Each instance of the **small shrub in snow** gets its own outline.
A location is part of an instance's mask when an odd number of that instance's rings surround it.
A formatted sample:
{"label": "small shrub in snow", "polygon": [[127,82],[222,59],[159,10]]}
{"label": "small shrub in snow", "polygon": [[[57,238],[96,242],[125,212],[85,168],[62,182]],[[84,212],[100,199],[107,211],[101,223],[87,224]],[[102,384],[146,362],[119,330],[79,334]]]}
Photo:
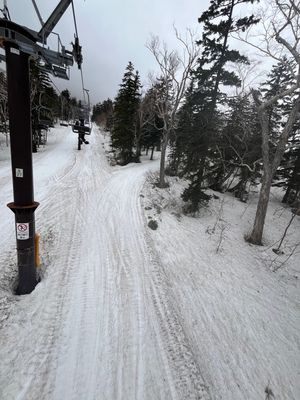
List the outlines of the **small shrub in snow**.
{"label": "small shrub in snow", "polygon": [[169,166],[165,168],[165,175],[173,177],[177,176],[177,175],[176,171]]}
{"label": "small shrub in snow", "polygon": [[183,209],[183,212],[187,214],[192,214],[197,212],[201,207],[206,206],[211,198],[211,196],[206,194],[206,193],[196,187],[190,186],[184,190],[181,197],[186,204]]}
{"label": "small shrub in snow", "polygon": [[148,227],[153,230],[156,230],[158,228],[158,224],[157,221],[153,220],[150,220],[148,224]]}
{"label": "small shrub in snow", "polygon": [[275,398],[273,393],[269,386],[268,385],[265,389],[265,393],[266,395],[265,400],[270,400]]}

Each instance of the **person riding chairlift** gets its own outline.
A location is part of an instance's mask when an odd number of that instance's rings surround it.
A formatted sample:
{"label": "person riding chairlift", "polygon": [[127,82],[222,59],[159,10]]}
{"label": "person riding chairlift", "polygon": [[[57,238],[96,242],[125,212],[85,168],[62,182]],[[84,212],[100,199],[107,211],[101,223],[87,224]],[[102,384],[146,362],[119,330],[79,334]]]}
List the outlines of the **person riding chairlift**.
{"label": "person riding chairlift", "polygon": [[[86,139],[85,141],[85,133],[79,133],[79,137],[82,142],[86,144],[90,144],[89,143]],[[75,123],[75,125],[85,126],[84,123],[84,119],[82,118],[80,118],[78,122],[77,120]]]}

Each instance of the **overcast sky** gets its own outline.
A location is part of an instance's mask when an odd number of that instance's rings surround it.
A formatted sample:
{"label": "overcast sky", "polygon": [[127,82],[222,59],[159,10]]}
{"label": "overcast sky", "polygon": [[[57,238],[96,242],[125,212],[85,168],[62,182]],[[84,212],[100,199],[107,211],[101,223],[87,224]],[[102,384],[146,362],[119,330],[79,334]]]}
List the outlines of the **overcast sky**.
{"label": "overcast sky", "polygon": [[[146,84],[148,72],[157,70],[154,58],[145,45],[151,33],[156,34],[168,44],[169,48],[176,48],[177,44],[174,36],[173,23],[181,33],[188,27],[198,31],[200,36],[201,28],[197,21],[202,12],[208,8],[209,0],[106,0],[74,0],[79,36],[82,45],[84,61],[83,65],[84,81],[85,87],[90,90],[91,100],[94,104],[109,97],[113,99],[116,95],[128,61],[132,61],[135,67],[140,73],[143,83]],[[35,30],[39,30],[40,25],[31,0],[8,0],[7,2],[12,20]],[[67,49],[71,49],[70,43],[74,37],[74,26],[71,5],[55,28],[55,32],[59,33]],[[61,90],[67,87],[76,98],[82,98],[80,74],[75,64],[71,69],[70,82],[55,79],[56,84]],[[35,0],[38,6],[44,22],[60,0]]]}

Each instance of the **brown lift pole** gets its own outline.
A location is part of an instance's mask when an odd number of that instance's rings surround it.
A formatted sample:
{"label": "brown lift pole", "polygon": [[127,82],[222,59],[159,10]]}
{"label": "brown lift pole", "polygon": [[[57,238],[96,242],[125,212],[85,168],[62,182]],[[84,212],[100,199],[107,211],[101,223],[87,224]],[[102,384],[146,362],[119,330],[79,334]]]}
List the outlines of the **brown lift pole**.
{"label": "brown lift pole", "polygon": [[30,89],[29,76],[29,55],[20,51],[17,45],[6,41],[5,46],[7,69],[8,99],[11,154],[14,202],[8,204],[8,206],[15,214],[17,250],[19,277],[17,292],[19,294],[28,294],[35,288],[37,281],[35,261],[35,227],[34,212],[39,203],[34,202],[33,173],[32,164],[32,144],[31,121]]}

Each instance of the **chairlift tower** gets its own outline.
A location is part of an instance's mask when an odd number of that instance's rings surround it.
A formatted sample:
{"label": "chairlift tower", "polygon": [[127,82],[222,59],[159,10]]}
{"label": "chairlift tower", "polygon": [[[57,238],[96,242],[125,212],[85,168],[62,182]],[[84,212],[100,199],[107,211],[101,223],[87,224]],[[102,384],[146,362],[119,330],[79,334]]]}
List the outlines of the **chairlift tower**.
{"label": "chairlift tower", "polygon": [[70,4],[73,0],[61,0],[46,22],[42,26],[41,30],[37,32],[13,22],[6,18],[0,18],[0,44],[5,50],[5,57],[7,73],[9,119],[11,150],[11,158],[13,185],[13,193],[14,201],[7,205],[15,213],[15,222],[19,279],[17,290],[18,294],[30,294],[37,284],[37,278],[35,260],[35,222],[34,213],[39,204],[34,201],[33,173],[32,164],[32,138],[30,92],[29,67],[29,57],[41,58],[47,71],[58,77],[67,78],[66,70],[73,65],[73,58],[81,69],[82,58],[78,38],[75,38],[75,44],[72,51],[68,51],[62,46],[60,51],[54,51],[44,47],[50,34]]}

